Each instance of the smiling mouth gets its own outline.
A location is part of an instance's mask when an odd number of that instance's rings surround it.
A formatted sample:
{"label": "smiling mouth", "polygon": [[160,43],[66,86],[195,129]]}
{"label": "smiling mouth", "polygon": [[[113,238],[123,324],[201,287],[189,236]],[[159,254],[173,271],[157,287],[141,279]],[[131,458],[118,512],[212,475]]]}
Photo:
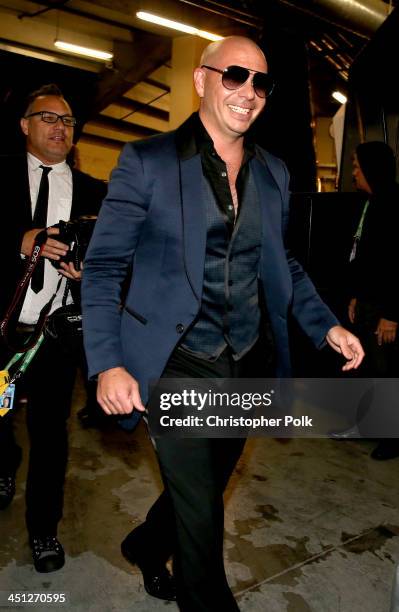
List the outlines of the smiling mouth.
{"label": "smiling mouth", "polygon": [[251,109],[249,108],[242,107],[240,106],[228,105],[229,108],[235,112],[242,115],[248,115]]}

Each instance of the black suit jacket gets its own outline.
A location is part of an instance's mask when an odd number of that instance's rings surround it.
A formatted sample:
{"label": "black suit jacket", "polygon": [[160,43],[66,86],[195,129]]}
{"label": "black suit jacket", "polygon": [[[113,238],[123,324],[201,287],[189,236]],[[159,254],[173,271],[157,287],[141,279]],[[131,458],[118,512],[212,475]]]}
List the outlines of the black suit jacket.
{"label": "black suit jacket", "polygon": [[[1,156],[0,161],[0,190],[1,246],[0,301],[0,318],[2,318],[14,294],[18,282],[22,276],[24,268],[24,263],[20,256],[20,251],[24,233],[32,228],[32,220],[28,168],[26,155],[18,156]],[[107,188],[105,183],[77,170],[72,169],[73,187],[72,207],[70,218],[74,219],[82,215],[97,215],[102,201],[106,194]]]}
{"label": "black suit jacket", "polygon": [[369,204],[364,221],[361,237],[358,245],[355,259],[351,262],[349,268],[350,296],[374,305],[376,316],[397,322],[399,321],[399,294],[397,277],[399,248],[398,243],[399,213],[399,184],[394,184],[387,189],[369,197]]}

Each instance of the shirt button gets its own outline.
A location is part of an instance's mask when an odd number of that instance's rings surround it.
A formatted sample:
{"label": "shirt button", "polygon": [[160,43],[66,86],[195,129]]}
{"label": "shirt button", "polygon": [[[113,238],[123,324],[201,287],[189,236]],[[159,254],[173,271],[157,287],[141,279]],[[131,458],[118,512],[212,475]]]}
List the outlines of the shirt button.
{"label": "shirt button", "polygon": [[229,280],[228,283],[229,286],[232,286],[233,284],[233,280]]}
{"label": "shirt button", "polygon": [[182,334],[185,328],[183,324],[180,323],[176,325],[176,329],[177,333],[181,334],[181,332]]}
{"label": "shirt button", "polygon": [[222,170],[221,175],[224,179],[227,175],[228,174],[224,171],[223,172]]}
{"label": "shirt button", "polygon": [[228,205],[228,210],[231,210],[229,211],[233,210],[233,205]]}

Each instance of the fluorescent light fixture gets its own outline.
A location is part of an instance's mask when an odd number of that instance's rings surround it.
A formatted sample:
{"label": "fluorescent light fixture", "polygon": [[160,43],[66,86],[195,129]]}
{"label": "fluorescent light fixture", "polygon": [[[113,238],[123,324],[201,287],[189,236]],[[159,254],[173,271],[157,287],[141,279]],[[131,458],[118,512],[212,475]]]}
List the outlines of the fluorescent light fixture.
{"label": "fluorescent light fixture", "polygon": [[334,91],[332,94],[332,97],[336,100],[342,104],[344,104],[347,102],[347,98],[345,95],[338,91]]}
{"label": "fluorescent light fixture", "polygon": [[194,27],[178,22],[167,19],[147,12],[140,11],[135,14],[138,18],[161,26],[177,30],[188,34],[195,35],[208,40],[215,41],[223,39],[223,37],[206,31],[200,30]]}
{"label": "fluorescent light fixture", "polygon": [[77,45],[63,41],[59,40],[55,40],[54,45],[58,48],[65,51],[76,54],[96,59],[105,60],[110,60],[114,57],[112,53],[99,50]]}

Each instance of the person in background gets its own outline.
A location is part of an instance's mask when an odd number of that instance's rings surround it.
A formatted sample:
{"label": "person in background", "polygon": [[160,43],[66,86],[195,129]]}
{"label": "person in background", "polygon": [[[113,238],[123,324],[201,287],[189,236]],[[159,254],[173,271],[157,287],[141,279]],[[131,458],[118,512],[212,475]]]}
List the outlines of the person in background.
{"label": "person in background", "polygon": [[[49,227],[63,220],[77,219],[80,215],[97,215],[106,190],[105,183],[70,167],[65,161],[71,148],[76,120],[69,105],[56,85],[50,84],[42,87],[29,96],[20,125],[26,140],[26,154],[21,156],[3,156],[0,171],[2,191],[2,222],[6,228],[1,245],[7,265],[3,269],[0,299],[0,319],[4,317],[24,270],[24,258],[30,257],[36,237],[44,228],[48,228],[44,248],[21,305],[17,331],[24,337],[29,336],[38,320],[40,312],[56,289],[60,274],[64,278],[52,306],[52,312],[60,307],[67,279],[75,287],[74,295],[79,294],[81,270],[76,270],[72,263],[60,262],[59,272],[52,264],[65,256],[69,247],[58,240],[59,228]],[[38,351],[24,376],[24,390],[28,399],[26,410],[30,445],[29,464],[26,488],[26,521],[34,565],[38,572],[49,572],[61,568],[64,563],[64,550],[57,538],[57,527],[62,515],[64,482],[68,455],[67,425],[77,364],[58,342],[47,337]],[[15,491],[15,476],[21,457],[21,450],[14,439],[12,410],[0,419],[0,509],[5,509],[12,501]],[[5,343],[0,343],[0,357],[3,368],[11,353]]]}
{"label": "person in background", "polygon": [[[365,193],[367,197],[357,229],[350,258],[349,273],[349,288],[351,297],[348,309],[348,316],[365,350],[365,358],[358,372],[362,377],[386,378],[399,376],[399,341],[398,337],[399,303],[398,278],[399,254],[398,232],[399,226],[399,186],[395,179],[396,173],[396,160],[392,149],[384,142],[373,141],[359,144],[353,157],[353,180],[357,189]],[[399,456],[399,438],[382,439],[371,454],[372,459],[385,460]]]}

